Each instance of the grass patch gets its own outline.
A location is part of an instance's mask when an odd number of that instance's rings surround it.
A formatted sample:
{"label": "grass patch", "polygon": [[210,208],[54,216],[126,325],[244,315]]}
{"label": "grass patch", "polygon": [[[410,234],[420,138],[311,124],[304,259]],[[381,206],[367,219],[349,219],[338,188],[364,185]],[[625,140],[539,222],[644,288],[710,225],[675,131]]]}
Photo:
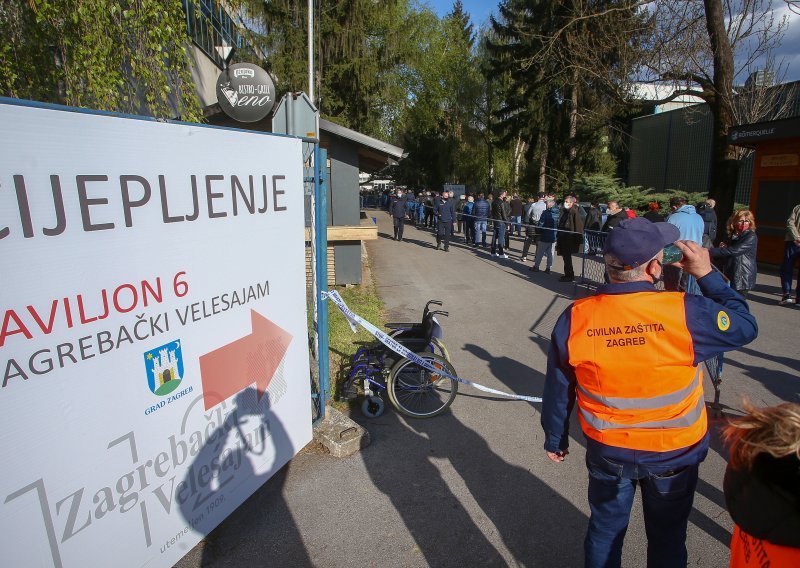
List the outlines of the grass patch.
{"label": "grass patch", "polygon": [[[331,394],[331,404],[342,409],[347,407],[347,403],[336,401],[342,383],[347,377],[352,358],[359,346],[376,340],[359,325],[357,333],[353,333],[346,319],[335,305],[327,304],[329,311],[329,339]],[[385,321],[384,305],[375,288],[374,282],[370,280],[360,285],[347,288],[337,286],[336,289],[351,310],[377,327],[383,328]]]}

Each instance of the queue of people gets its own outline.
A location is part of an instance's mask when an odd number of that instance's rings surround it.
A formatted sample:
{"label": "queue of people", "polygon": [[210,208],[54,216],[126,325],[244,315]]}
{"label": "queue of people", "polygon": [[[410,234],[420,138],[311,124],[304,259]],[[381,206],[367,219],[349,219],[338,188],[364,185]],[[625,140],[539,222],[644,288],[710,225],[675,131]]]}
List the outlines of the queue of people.
{"label": "queue of people", "polygon": [[[456,200],[451,192],[422,191],[417,194],[399,189],[390,199],[387,208],[393,219],[395,240],[403,240],[405,220],[410,219],[415,225],[434,229],[438,249],[449,251],[451,239],[463,235],[463,242],[469,246],[488,248],[495,258],[507,259],[511,234],[524,235],[520,261],[533,260],[529,270],[539,272],[544,259],[544,273],[550,273],[554,254],[562,256],[565,273],[558,280],[571,283],[575,278],[573,256],[583,250],[591,254],[601,254],[603,239],[624,220],[636,217],[636,212],[611,199],[603,212],[596,201],[585,207],[578,204],[577,195],[567,195],[559,206],[554,194],[541,194],[523,203],[519,196],[500,191],[496,198],[491,194],[460,195]],[[643,218],[654,223],[665,221],[678,229],[680,240],[693,242],[707,249],[731,287],[744,297],[755,288],[757,273],[756,254],[758,241],[755,214],[745,209],[735,211],[724,225],[725,234],[716,245],[718,226],[714,200],[709,198],[693,207],[682,196],[670,199],[668,215],[662,215],[659,202],[650,202]],[[800,287],[793,291],[793,272],[800,259],[800,204],[793,209],[787,221],[784,262],[781,267],[782,305],[800,304]],[[688,275],[677,266],[665,265],[663,278],[665,288],[672,291],[688,289]],[[585,238],[594,233],[599,239]],[[800,281],[800,269],[795,280]],[[536,247],[532,256],[531,247]]]}

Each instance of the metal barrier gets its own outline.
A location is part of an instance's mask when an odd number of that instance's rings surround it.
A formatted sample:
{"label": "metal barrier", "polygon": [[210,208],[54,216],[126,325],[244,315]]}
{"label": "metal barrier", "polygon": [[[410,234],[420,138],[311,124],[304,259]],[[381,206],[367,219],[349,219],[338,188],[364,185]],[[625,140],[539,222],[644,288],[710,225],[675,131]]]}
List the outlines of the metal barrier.
{"label": "metal barrier", "polygon": [[584,231],[584,252],[580,254],[582,260],[581,275],[575,286],[575,293],[577,288],[578,284],[583,284],[587,289],[595,290],[601,285],[607,282],[603,257],[603,250],[607,233],[599,231]]}
{"label": "metal barrier", "polygon": [[385,207],[384,202],[385,200],[383,195],[368,194],[366,195],[360,195],[360,205],[362,209],[367,208],[378,208]]}

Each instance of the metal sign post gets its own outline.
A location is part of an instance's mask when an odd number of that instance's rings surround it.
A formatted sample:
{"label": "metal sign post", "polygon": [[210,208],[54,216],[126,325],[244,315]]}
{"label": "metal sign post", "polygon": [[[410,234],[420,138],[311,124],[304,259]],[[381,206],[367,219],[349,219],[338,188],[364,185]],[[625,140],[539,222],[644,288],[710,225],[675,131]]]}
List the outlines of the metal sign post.
{"label": "metal sign post", "polygon": [[323,297],[328,290],[327,251],[327,151],[316,144],[314,154],[315,176],[319,182],[315,186],[315,230],[316,238],[315,243],[316,263],[315,278],[317,285],[315,301],[317,308],[317,331],[319,372],[320,392],[320,418],[324,418],[325,406],[329,392],[329,364],[328,309],[327,302],[323,301]]}
{"label": "metal sign post", "polygon": [[326,402],[329,394],[328,312],[326,303],[322,298],[327,289],[327,152],[319,147],[319,113],[309,97],[303,92],[286,94],[276,106],[273,117],[273,131],[303,137],[303,158],[313,169],[307,176],[306,192],[308,200],[307,208],[310,237],[312,245],[311,253],[313,313],[313,352],[318,361],[319,385],[317,422],[324,418]]}

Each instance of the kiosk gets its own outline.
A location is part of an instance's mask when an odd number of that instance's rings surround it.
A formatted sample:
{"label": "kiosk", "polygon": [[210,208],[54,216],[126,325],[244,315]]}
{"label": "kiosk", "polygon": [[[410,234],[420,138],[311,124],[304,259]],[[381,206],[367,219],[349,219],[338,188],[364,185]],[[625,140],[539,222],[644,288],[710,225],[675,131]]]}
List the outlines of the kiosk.
{"label": "kiosk", "polygon": [[[729,133],[729,141],[735,145],[751,148],[755,151],[750,201],[749,206],[755,215],[759,237],[757,257],[758,262],[778,265],[782,262],[784,247],[786,221],[793,208],[800,203],[800,116],[781,120],[738,126],[731,129]],[[722,226],[726,220],[720,219],[719,222]]]}

